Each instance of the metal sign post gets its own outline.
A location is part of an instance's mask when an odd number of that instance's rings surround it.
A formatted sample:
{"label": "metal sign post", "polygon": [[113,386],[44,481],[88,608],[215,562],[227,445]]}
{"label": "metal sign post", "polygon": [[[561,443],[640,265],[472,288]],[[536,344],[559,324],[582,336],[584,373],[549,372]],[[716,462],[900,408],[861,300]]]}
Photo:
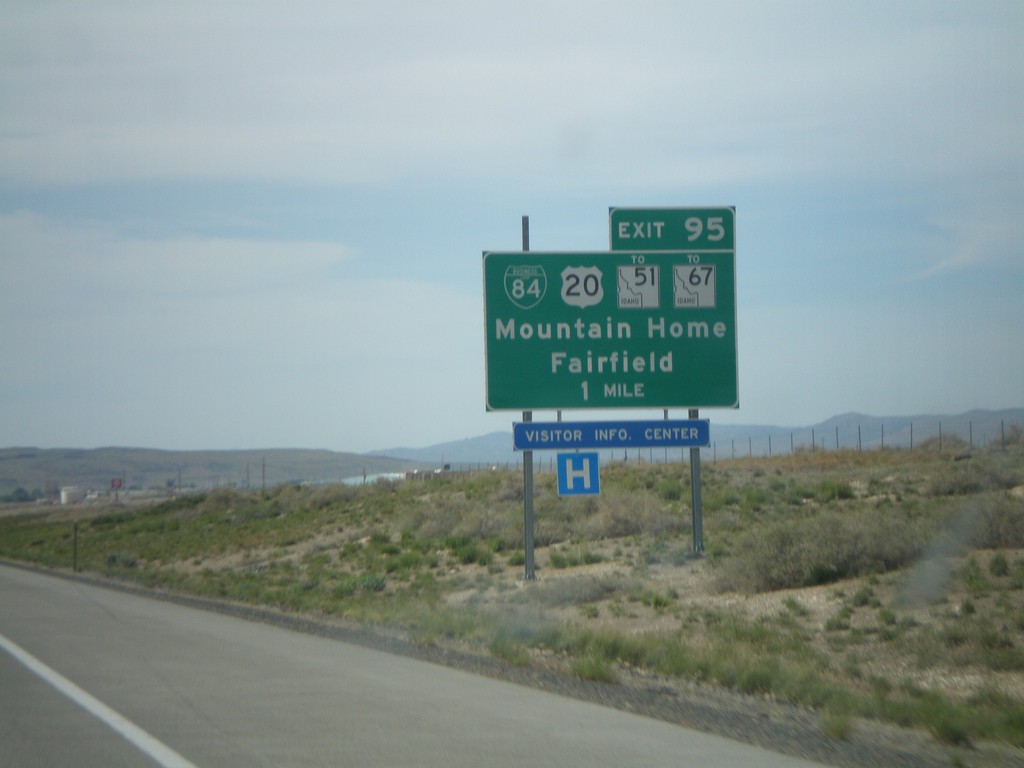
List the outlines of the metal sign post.
{"label": "metal sign post", "polygon": [[[534,492],[533,469],[533,453],[531,449],[523,453],[524,513],[524,577],[526,581],[536,580],[534,550]],[[529,238],[529,217],[525,215],[522,218],[522,252],[528,252],[530,247]],[[532,411],[523,411],[523,422],[532,422]]]}
{"label": "metal sign post", "polygon": [[[693,543],[692,547],[694,553],[703,553],[704,549],[702,514],[701,481],[700,446],[690,447],[691,498],[692,516],[692,535]],[[689,409],[689,416],[692,421],[698,419],[699,414],[698,409]]]}
{"label": "metal sign post", "polygon": [[[534,541],[534,490],[533,467],[533,451],[525,451],[523,455],[524,507],[524,578],[528,581],[535,580]],[[524,422],[532,421],[532,413],[528,411],[523,413]]]}

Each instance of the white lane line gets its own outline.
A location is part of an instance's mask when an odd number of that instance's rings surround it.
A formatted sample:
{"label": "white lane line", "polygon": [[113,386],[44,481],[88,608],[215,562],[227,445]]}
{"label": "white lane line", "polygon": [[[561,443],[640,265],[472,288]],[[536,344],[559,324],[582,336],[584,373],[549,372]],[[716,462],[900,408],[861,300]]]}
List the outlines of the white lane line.
{"label": "white lane line", "polygon": [[137,748],[148,755],[165,768],[197,768],[194,764],[61,675],[44,664],[0,633],[0,647],[27,668],[91,714],[99,719]]}

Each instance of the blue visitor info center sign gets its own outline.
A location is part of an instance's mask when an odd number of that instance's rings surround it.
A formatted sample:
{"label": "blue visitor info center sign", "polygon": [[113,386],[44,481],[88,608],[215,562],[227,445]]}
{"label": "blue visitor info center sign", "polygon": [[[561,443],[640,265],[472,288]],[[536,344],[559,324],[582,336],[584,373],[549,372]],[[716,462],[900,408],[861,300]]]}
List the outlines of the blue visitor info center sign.
{"label": "blue visitor info center sign", "polygon": [[706,447],[710,445],[710,428],[708,420],[700,419],[685,420],[562,422],[517,422],[513,424],[514,449],[523,451],[622,448],[677,447]]}

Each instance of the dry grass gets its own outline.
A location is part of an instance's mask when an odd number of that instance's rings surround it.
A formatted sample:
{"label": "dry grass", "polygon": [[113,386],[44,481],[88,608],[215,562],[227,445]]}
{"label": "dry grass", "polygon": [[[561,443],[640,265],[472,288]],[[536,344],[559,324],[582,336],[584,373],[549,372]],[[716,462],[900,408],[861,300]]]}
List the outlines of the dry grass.
{"label": "dry grass", "polygon": [[[522,580],[522,493],[518,476],[502,471],[368,487],[282,487],[261,494],[224,490],[144,509],[92,511],[79,519],[80,563],[89,570],[156,586],[357,621],[387,623],[425,642],[480,649],[517,664],[538,664],[604,682],[636,669],[684,684],[699,681],[821,708],[828,732],[840,735],[857,715],[925,728],[949,743],[989,737],[1024,746],[1024,447],[1015,444],[1005,451],[977,451],[969,458],[938,450],[809,453],[704,465],[705,557],[691,553],[688,468],[681,465],[603,467],[601,497],[559,499],[551,476],[538,476],[535,499],[538,582]],[[63,567],[71,564],[69,512],[62,510],[0,520],[0,555]]]}

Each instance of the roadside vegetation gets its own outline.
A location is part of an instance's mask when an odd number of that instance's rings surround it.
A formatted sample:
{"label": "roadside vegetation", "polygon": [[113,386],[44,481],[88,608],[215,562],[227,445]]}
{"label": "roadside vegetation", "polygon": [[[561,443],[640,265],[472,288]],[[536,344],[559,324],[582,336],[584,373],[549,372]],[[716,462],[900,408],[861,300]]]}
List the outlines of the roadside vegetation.
{"label": "roadside vegetation", "polygon": [[1017,428],[1005,447],[972,451],[950,439],[905,450],[802,452],[788,456],[703,464],[704,533],[707,550],[700,558],[691,553],[689,473],[685,465],[615,464],[602,468],[602,496],[558,498],[552,475],[536,477],[537,582],[523,583],[522,481],[518,472],[496,471],[363,486],[281,486],[262,493],[220,489],[141,508],[42,508],[0,518],[0,556],[69,570],[76,552],[79,570],[162,589],[402,631],[415,641],[488,653],[515,665],[535,665],[614,685],[641,673],[687,685],[712,685],[814,707],[827,734],[843,739],[864,717],[927,730],[944,743],[964,746],[986,739],[1024,748],[1024,442]]}

